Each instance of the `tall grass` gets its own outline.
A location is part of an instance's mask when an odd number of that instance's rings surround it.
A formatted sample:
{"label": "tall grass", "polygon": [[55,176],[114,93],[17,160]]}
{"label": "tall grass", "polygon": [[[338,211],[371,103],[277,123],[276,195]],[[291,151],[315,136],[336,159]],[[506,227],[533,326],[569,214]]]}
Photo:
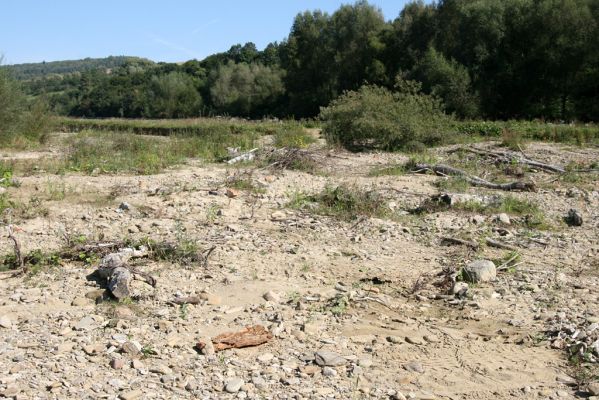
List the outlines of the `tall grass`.
{"label": "tall grass", "polygon": [[207,161],[218,161],[227,155],[227,147],[238,147],[243,150],[253,147],[258,137],[256,133],[250,132],[235,134],[210,131],[202,136],[174,136],[167,138],[142,136],[128,133],[83,131],[67,141],[67,153],[63,167],[69,170],[79,171],[87,173],[104,173],[133,172],[141,174],[152,174],[174,165],[183,163],[187,158],[200,158]]}
{"label": "tall grass", "polygon": [[117,132],[123,132],[139,134],[166,136],[178,135],[183,136],[200,136],[220,134],[245,134],[249,133],[267,135],[273,135],[285,131],[293,131],[301,128],[300,123],[293,121],[249,121],[241,119],[213,118],[167,119],[123,119],[119,118],[101,119],[89,119],[58,117],[53,120],[58,129],[67,132],[78,132],[86,130]]}

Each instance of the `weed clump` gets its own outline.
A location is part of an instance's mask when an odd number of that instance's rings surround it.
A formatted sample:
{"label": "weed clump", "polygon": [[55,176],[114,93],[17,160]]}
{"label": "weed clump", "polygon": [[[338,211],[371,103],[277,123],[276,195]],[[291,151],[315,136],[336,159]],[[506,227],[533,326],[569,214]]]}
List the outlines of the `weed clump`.
{"label": "weed clump", "polygon": [[289,206],[293,208],[304,208],[309,204],[315,205],[312,208],[318,213],[344,220],[353,220],[361,216],[372,217],[385,218],[389,216],[391,212],[381,194],[373,190],[367,191],[355,186],[345,185],[340,185],[335,187],[329,186],[324,189],[319,193],[314,195],[308,195],[302,192],[293,194]]}

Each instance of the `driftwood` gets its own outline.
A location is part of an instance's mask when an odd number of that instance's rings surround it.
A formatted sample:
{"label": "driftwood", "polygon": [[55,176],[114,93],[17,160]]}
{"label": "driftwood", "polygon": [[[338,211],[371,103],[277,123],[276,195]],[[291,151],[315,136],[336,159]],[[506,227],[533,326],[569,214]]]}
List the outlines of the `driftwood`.
{"label": "driftwood", "polygon": [[127,261],[132,257],[139,257],[145,255],[148,250],[134,250],[135,249],[124,249],[117,253],[110,253],[103,258],[97,270],[92,275],[106,281],[107,288],[115,298],[122,299],[130,296],[131,293],[129,285],[131,280],[140,280],[145,282],[153,287],[156,285],[156,279],[148,274],[137,270],[126,265]]}
{"label": "driftwood", "polygon": [[414,166],[417,171],[421,171],[430,170],[438,174],[446,176],[459,176],[465,179],[470,184],[474,186],[478,186],[492,189],[508,191],[536,191],[535,183],[517,181],[509,183],[500,184],[491,182],[476,176],[473,176],[462,170],[443,164],[434,164],[436,165],[419,163]]}
{"label": "driftwood", "polygon": [[469,247],[473,249],[477,249],[479,246],[479,244],[473,241],[470,241],[462,239],[450,237],[442,237],[441,240],[441,244],[444,245],[463,245]]}
{"label": "driftwood", "polygon": [[[261,345],[271,340],[273,336],[264,326],[259,325],[247,327],[240,331],[236,332],[226,332],[211,339],[215,351],[220,351],[232,348],[241,348]],[[201,350],[208,344],[203,342],[198,342],[197,347]]]}
{"label": "driftwood", "polygon": [[499,248],[507,250],[514,251],[516,250],[516,247],[487,237],[485,240],[487,245],[493,247]]}
{"label": "driftwood", "polygon": [[501,162],[508,163],[514,163],[526,165],[549,172],[556,173],[565,173],[565,168],[558,166],[544,163],[534,160],[528,158],[522,154],[503,152],[497,152],[482,150],[474,148],[464,148],[463,150],[480,155],[491,157]]}

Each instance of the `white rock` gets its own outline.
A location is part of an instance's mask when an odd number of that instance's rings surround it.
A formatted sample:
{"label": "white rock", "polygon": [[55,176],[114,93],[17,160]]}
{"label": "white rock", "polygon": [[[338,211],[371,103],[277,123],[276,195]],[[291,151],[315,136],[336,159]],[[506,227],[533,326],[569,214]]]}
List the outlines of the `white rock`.
{"label": "white rock", "polygon": [[6,316],[0,316],[0,327],[10,329],[12,326],[12,321]]}
{"label": "white rock", "polygon": [[492,261],[488,260],[477,260],[467,264],[464,268],[464,277],[467,281],[475,283],[493,281],[496,277],[496,269],[495,265]]}

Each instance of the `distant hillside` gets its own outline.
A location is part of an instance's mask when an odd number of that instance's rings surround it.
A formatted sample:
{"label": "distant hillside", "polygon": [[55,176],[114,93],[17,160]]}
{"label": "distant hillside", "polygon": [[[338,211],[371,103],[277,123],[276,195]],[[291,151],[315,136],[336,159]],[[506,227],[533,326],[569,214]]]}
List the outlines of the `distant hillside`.
{"label": "distant hillside", "polygon": [[12,71],[14,78],[21,80],[26,80],[43,77],[53,74],[63,75],[78,72],[82,72],[95,69],[108,69],[118,67],[128,62],[134,62],[148,64],[153,64],[153,62],[144,58],[124,56],[110,56],[105,58],[87,58],[79,60],[71,60],[35,63],[30,63],[10,65],[5,67]]}

